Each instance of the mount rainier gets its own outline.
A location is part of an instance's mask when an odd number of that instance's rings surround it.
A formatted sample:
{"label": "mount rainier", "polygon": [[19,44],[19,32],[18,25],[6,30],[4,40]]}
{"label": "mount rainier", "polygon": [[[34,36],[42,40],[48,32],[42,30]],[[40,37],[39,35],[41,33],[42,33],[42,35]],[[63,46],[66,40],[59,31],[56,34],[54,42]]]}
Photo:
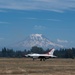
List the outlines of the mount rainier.
{"label": "mount rainier", "polygon": [[22,41],[17,43],[15,46],[17,49],[19,47],[23,49],[29,49],[34,46],[36,46],[44,48],[54,48],[52,47],[57,48],[59,48],[57,47],[62,48],[63,46],[62,45],[54,43],[55,42],[52,42],[46,38],[46,37],[41,34],[31,34],[31,35],[26,38],[26,39]]}

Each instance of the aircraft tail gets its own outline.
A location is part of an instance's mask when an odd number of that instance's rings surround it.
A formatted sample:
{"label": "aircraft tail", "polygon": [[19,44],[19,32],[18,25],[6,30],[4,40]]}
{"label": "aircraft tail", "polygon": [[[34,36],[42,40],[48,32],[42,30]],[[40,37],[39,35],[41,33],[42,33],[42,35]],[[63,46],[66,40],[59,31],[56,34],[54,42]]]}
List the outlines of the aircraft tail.
{"label": "aircraft tail", "polygon": [[48,53],[49,55],[53,55],[53,54],[55,50],[53,47]]}

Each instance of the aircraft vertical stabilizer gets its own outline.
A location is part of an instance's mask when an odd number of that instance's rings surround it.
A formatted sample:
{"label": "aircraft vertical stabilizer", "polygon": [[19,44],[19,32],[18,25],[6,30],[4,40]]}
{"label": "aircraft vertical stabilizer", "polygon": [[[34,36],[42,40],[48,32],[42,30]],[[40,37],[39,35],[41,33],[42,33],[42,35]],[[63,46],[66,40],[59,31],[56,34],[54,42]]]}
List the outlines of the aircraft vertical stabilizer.
{"label": "aircraft vertical stabilizer", "polygon": [[49,55],[53,55],[53,54],[55,50],[53,47],[48,53]]}

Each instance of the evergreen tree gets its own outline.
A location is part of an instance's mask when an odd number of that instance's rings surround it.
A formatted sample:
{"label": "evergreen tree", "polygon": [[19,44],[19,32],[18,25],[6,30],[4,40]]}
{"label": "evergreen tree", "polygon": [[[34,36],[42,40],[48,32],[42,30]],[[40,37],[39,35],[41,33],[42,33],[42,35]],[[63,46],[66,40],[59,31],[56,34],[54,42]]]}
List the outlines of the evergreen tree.
{"label": "evergreen tree", "polygon": [[7,52],[5,46],[2,50],[2,57],[7,57]]}
{"label": "evergreen tree", "polygon": [[40,47],[35,46],[31,48],[31,52],[34,53],[43,53],[43,49]]}
{"label": "evergreen tree", "polygon": [[67,49],[65,55],[66,58],[72,58],[73,59],[74,58],[73,51],[72,49]]}

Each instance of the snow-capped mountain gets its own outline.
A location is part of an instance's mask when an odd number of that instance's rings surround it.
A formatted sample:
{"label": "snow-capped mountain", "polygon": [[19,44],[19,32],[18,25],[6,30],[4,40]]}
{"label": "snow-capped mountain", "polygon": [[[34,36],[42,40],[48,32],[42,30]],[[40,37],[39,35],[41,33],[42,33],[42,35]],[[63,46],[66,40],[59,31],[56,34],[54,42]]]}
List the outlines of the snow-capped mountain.
{"label": "snow-capped mountain", "polygon": [[28,49],[34,46],[36,46],[44,48],[48,48],[55,47],[53,48],[59,47],[59,48],[63,47],[63,46],[50,41],[51,40],[49,40],[44,36],[41,34],[32,34],[29,36],[24,40],[16,44],[15,47],[18,47],[26,49],[28,48]]}

